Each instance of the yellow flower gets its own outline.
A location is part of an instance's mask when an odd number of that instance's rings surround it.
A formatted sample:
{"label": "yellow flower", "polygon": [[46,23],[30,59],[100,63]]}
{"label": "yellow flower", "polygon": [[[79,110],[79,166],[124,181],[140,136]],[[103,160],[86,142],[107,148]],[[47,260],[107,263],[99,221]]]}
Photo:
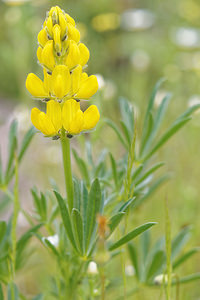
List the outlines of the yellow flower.
{"label": "yellow flower", "polygon": [[44,135],[49,136],[53,136],[57,135],[62,126],[61,112],[61,108],[60,104],[52,100],[47,103],[47,113],[42,112],[37,108],[33,108],[31,112],[31,120],[34,126],[44,134]]}
{"label": "yellow flower", "polygon": [[44,68],[44,82],[33,73],[28,74],[26,81],[26,86],[27,90],[31,93],[31,95],[37,98],[42,99],[46,98],[49,99],[50,95],[50,76]]}
{"label": "yellow flower", "polygon": [[96,106],[92,105],[83,113],[80,108],[80,103],[73,99],[70,99],[62,105],[52,100],[47,103],[47,110],[46,114],[38,109],[33,107],[31,114],[31,119],[34,126],[46,136],[60,136],[60,130],[64,127],[66,134],[71,135],[75,135],[81,133],[81,132],[90,130],[94,128],[99,120],[100,116],[99,112]]}
{"label": "yellow flower", "polygon": [[35,74],[31,73],[28,76],[26,82],[26,87],[29,92],[35,97],[41,99],[54,99],[60,102],[65,101],[72,98],[79,100],[84,99],[88,100],[91,96],[95,94],[98,89],[98,84],[96,76],[92,75],[88,77],[87,73],[82,73],[82,68],[79,64],[71,73],[71,75],[68,67],[64,65],[57,65],[53,70],[52,75],[49,75],[45,69],[44,72],[44,82],[38,78]]}

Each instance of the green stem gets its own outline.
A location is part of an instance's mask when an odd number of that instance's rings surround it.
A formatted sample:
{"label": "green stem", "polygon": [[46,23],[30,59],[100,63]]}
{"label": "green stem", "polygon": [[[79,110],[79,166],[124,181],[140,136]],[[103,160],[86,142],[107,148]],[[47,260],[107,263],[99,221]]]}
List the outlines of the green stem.
{"label": "green stem", "polygon": [[65,178],[66,191],[67,195],[67,198],[69,210],[70,214],[73,208],[73,201],[74,195],[73,186],[72,175],[71,164],[70,147],[70,143],[69,138],[67,138],[64,130],[63,129],[61,136],[61,140],[63,159],[63,163]]}
{"label": "green stem", "polygon": [[12,243],[12,253],[11,258],[12,262],[11,271],[11,299],[14,300],[15,300],[15,289],[14,285],[15,273],[16,255],[16,250],[17,238],[16,233],[17,221],[20,209],[19,198],[19,183],[18,166],[18,162],[16,154],[15,157],[15,176],[14,195],[13,199],[14,201],[14,206],[12,222],[12,229],[11,233]]}

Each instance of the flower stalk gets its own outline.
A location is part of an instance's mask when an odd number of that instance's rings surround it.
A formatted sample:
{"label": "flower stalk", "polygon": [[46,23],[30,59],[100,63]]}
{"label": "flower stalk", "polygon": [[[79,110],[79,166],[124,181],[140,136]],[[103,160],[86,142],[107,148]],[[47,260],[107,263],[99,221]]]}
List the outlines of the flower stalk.
{"label": "flower stalk", "polygon": [[61,142],[63,159],[63,163],[65,179],[66,192],[67,198],[68,207],[70,214],[73,208],[73,201],[74,195],[73,184],[72,175],[71,162],[70,143],[70,139],[66,136],[65,132],[66,131],[62,129],[61,134]]}

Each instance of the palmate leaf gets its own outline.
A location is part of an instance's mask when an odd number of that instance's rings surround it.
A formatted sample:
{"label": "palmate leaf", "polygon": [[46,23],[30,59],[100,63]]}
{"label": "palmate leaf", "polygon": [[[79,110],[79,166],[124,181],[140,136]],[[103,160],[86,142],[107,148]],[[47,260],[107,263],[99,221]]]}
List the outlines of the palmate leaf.
{"label": "palmate leaf", "polygon": [[153,222],[149,222],[149,223],[144,224],[138,227],[132,231],[127,234],[115,243],[110,246],[109,249],[111,251],[112,251],[122,246],[130,241],[148,229],[158,223]]}

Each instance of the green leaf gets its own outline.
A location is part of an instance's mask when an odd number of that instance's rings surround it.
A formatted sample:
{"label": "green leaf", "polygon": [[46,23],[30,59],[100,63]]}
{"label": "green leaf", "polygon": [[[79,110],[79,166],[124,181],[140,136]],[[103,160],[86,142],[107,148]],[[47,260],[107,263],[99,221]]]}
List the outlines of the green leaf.
{"label": "green leaf", "polygon": [[166,163],[163,162],[159,162],[161,163],[158,163],[154,165],[141,177],[135,182],[135,185],[137,185],[144,181],[145,179],[161,167]]}
{"label": "green leaf", "polygon": [[70,241],[72,246],[73,246],[76,251],[78,250],[76,246],[72,229],[71,221],[70,218],[67,206],[65,204],[64,200],[60,194],[56,191],[54,191],[54,193],[58,202],[62,219],[63,220],[63,224],[67,235]]}
{"label": "green leaf", "polygon": [[83,177],[88,187],[89,185],[90,187],[90,179],[89,172],[87,166],[87,165],[83,159],[78,156],[77,152],[73,149],[72,151],[76,162],[81,174]]}
{"label": "green leaf", "polygon": [[73,180],[74,188],[74,208],[78,209],[80,211],[81,204],[80,201],[81,200],[80,189],[79,181],[78,180],[74,178]]}
{"label": "green leaf", "polygon": [[72,219],[74,232],[77,242],[78,245],[81,252],[82,254],[83,252],[83,223],[82,218],[79,211],[75,208],[73,208],[72,213]]}
{"label": "green leaf", "polygon": [[36,232],[40,229],[43,224],[39,224],[35,226],[24,233],[20,238],[17,243],[17,252],[21,253],[29,240],[33,235]]}
{"label": "green leaf", "polygon": [[4,221],[0,221],[0,245],[2,241],[6,232],[6,222]]}
{"label": "green leaf", "polygon": [[171,256],[173,261],[178,254],[179,256],[179,254],[185,245],[188,241],[190,237],[191,233],[190,232],[191,228],[192,227],[188,226],[184,228],[177,234],[177,236],[173,239],[172,244],[172,252]]}
{"label": "green leaf", "polygon": [[83,245],[84,251],[85,253],[86,243],[86,236],[87,232],[86,234],[87,228],[87,213],[88,197],[88,192],[86,187],[83,181],[81,183],[81,194],[80,192],[81,196],[82,209],[83,223]]}
{"label": "green leaf", "polygon": [[112,154],[110,152],[109,155],[111,164],[113,177],[116,189],[118,189],[118,181],[117,166],[115,160]]}
{"label": "green leaf", "polygon": [[138,227],[124,236],[119,240],[115,243],[109,247],[110,252],[111,251],[115,250],[115,249],[120,247],[127,243],[131,240],[133,239],[157,223],[153,222],[149,222],[149,223],[144,224]]}
{"label": "green leaf", "polygon": [[145,146],[143,152],[145,152],[151,145],[154,139],[155,138],[158,131],[163,120],[166,110],[168,106],[168,104],[171,98],[171,94],[167,94],[164,98],[161,104],[158,109],[156,116],[154,120],[153,128],[152,128],[149,136],[147,140],[146,141]]}
{"label": "green leaf", "polygon": [[148,268],[146,276],[146,279],[147,281],[151,279],[151,278],[155,276],[161,271],[162,267],[166,262],[166,258],[165,253],[163,250],[158,250],[154,255],[150,265]]}
{"label": "green leaf", "polygon": [[108,126],[109,125],[115,132],[121,142],[126,149],[128,150],[129,147],[123,136],[124,135],[122,135],[120,130],[114,122],[109,119],[105,119],[105,124],[106,122]]}
{"label": "green leaf", "polygon": [[57,250],[53,244],[47,239],[49,238],[45,238],[41,240],[43,241],[43,243],[50,249],[55,256],[59,257],[59,254]]}
{"label": "green leaf", "polygon": [[133,133],[134,133],[134,115],[133,108],[129,101],[128,101],[124,98],[121,97],[119,100],[120,106],[120,110],[122,117],[122,119],[127,128],[129,132],[130,137],[130,141],[131,141]]}
{"label": "green leaf", "polygon": [[[166,181],[169,180],[170,176],[168,173],[167,175],[165,175],[159,178],[153,182],[153,183],[145,193],[143,197],[139,198],[140,197],[136,198],[135,204],[135,207],[137,207],[143,203],[150,195],[152,195],[155,190],[162,184]],[[135,190],[135,195],[137,191],[137,187]]]}
{"label": "green leaf", "polygon": [[145,264],[147,256],[149,252],[150,246],[150,233],[149,231],[145,231],[141,236],[140,239],[141,253],[142,259],[144,262]]}
{"label": "green leaf", "polygon": [[173,270],[178,267],[192,256],[196,253],[198,253],[200,250],[200,248],[198,247],[196,248],[194,248],[188,251],[183,255],[177,259],[175,261],[173,264]]}
{"label": "green leaf", "polygon": [[[154,106],[154,102],[155,102],[156,95],[161,85],[165,80],[166,79],[161,78],[156,84],[152,92],[148,105],[146,113],[144,120],[143,131],[143,135],[145,135],[145,130],[147,127],[149,116],[149,115],[151,112]],[[143,136],[142,139],[143,141]]]}
{"label": "green leaf", "polygon": [[0,300],[4,300],[3,289],[2,290],[2,285],[0,283]]}
{"label": "green leaf", "polygon": [[178,283],[182,284],[189,283],[196,280],[200,280],[200,272],[198,273],[196,273],[186,276],[183,277],[178,280],[174,279],[172,280],[172,284],[175,285]]}
{"label": "green leaf", "polygon": [[134,268],[137,279],[141,278],[140,277],[139,263],[138,260],[137,251],[135,245],[133,243],[129,243],[128,246],[129,254],[132,264]]}
{"label": "green leaf", "polygon": [[125,214],[125,212],[118,212],[118,213],[110,218],[108,224],[110,231],[108,237],[110,237],[110,236],[114,231],[121,221]]}
{"label": "green leaf", "polygon": [[154,119],[153,114],[151,111],[148,116],[147,125],[147,127],[143,129],[142,136],[141,144],[140,149],[140,157],[141,157],[144,151],[144,148],[149,137],[152,131],[154,124]]}
{"label": "green leaf", "polygon": [[135,199],[137,198],[135,197],[132,198],[127,201],[120,207],[119,212],[126,212],[129,207],[133,204]]}
{"label": "green leaf", "polygon": [[86,236],[86,250],[87,250],[89,245],[92,234],[95,228],[97,214],[100,213],[101,203],[101,199],[102,199],[101,195],[101,191],[99,181],[98,179],[95,179],[92,184],[89,194],[88,198],[87,211],[87,217]]}
{"label": "green leaf", "polygon": [[162,145],[166,143],[168,139],[169,139],[180,129],[189,121],[192,119],[189,116],[188,118],[182,119],[177,119],[171,126],[163,135],[153,148],[143,159],[143,161],[145,161],[151,157]]}
{"label": "green leaf", "polygon": [[20,150],[18,158],[18,160],[20,163],[22,159],[32,139],[36,132],[35,128],[32,126],[26,133],[22,141]]}
{"label": "green leaf", "polygon": [[[120,121],[120,122],[124,136],[129,146],[131,145],[131,135],[124,121]],[[132,134],[133,136],[133,133]]]}
{"label": "green leaf", "polygon": [[142,171],[144,167],[144,166],[145,165],[141,164],[136,168],[138,169],[134,170],[132,178],[132,181],[134,181],[139,175]]}
{"label": "green leaf", "polygon": [[14,120],[11,125],[10,127],[9,134],[9,142],[8,151],[9,155],[8,156],[8,160],[6,169],[6,173],[5,177],[6,183],[8,183],[9,173],[10,175],[10,170],[11,170],[14,159],[14,155],[17,148],[17,128],[18,124],[16,120]]}
{"label": "green leaf", "polygon": [[[11,282],[8,286],[8,290],[7,288],[8,292],[8,296],[7,294],[8,300],[13,300],[12,293],[12,288],[14,291],[14,298],[15,300],[19,300],[19,294],[18,289],[16,285],[12,283]],[[12,285],[14,286],[11,286]]]}

